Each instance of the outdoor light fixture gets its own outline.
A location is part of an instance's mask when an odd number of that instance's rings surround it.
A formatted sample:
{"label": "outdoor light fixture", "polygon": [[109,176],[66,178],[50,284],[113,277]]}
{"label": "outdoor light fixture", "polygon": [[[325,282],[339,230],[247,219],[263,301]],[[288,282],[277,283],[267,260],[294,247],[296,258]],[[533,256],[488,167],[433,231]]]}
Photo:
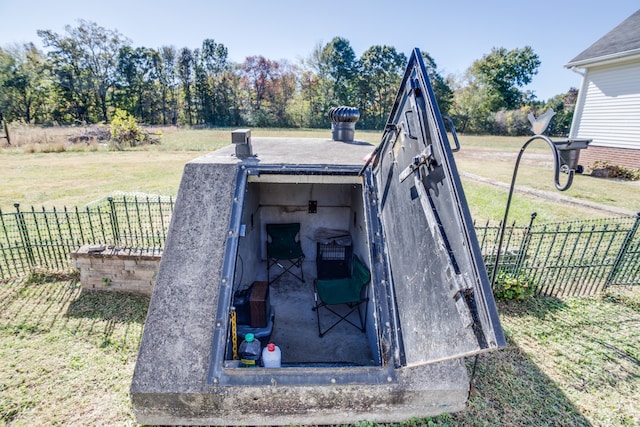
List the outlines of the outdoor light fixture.
{"label": "outdoor light fixture", "polygon": [[[574,171],[578,173],[582,173],[582,166],[578,164],[580,149],[586,149],[591,141],[590,139],[566,139],[568,140],[552,141],[559,152],[561,165],[560,172],[569,173],[572,178],[571,172]],[[571,185],[569,184],[567,188]]]}
{"label": "outdoor light fixture", "polygon": [[[562,191],[566,191],[571,187],[576,171],[582,173],[582,167],[578,165],[579,153],[581,149],[586,149],[591,141],[591,139],[566,139],[553,141],[548,137],[542,134],[546,129],[550,121],[554,114],[553,110],[549,110],[537,119],[534,118],[532,113],[529,113],[529,119],[532,124],[532,130],[535,134],[526,141],[520,150],[514,168],[504,215],[501,225],[500,230],[498,246],[491,280],[492,289],[495,284],[498,273],[498,269],[506,225],[518,170],[522,156],[526,148],[534,141],[539,139],[545,141],[551,149],[554,157],[554,183],[557,190]],[[560,171],[569,175],[565,184],[560,184]]]}

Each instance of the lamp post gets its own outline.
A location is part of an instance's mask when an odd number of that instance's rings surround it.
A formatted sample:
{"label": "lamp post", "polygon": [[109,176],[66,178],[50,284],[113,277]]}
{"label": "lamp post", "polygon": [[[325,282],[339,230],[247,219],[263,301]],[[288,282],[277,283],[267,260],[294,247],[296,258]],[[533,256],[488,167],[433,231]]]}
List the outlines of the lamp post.
{"label": "lamp post", "polygon": [[[492,289],[495,284],[498,273],[498,269],[506,225],[518,170],[521,159],[524,152],[531,142],[541,139],[547,143],[551,149],[554,157],[554,183],[557,190],[562,191],[569,189],[572,184],[575,172],[579,167],[577,163],[579,156],[579,151],[586,148],[591,141],[590,139],[566,139],[557,141],[553,141],[546,136],[541,134],[546,127],[546,125],[540,130],[532,120],[533,129],[539,133],[528,139],[521,148],[516,161],[513,173],[503,220],[500,229],[498,245],[492,276]],[[568,178],[566,183],[562,185],[559,178],[560,172],[568,173]]]}

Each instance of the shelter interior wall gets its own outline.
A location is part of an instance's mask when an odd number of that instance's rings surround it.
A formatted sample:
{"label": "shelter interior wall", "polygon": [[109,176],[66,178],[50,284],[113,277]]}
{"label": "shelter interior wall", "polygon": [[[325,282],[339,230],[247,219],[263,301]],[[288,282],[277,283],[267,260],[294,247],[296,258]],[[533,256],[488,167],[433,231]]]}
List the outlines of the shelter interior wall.
{"label": "shelter interior wall", "polygon": [[[367,228],[362,197],[362,186],[353,184],[292,184],[270,183],[248,183],[241,223],[244,227],[244,234],[241,238],[236,263],[236,275],[235,288],[240,289],[249,285],[256,280],[266,280],[266,272],[263,267],[266,260],[266,243],[267,239],[266,224],[275,223],[301,223],[299,237],[306,261],[315,261],[317,253],[315,232],[322,228],[346,230],[351,233],[354,251],[365,263],[369,265],[368,252]],[[317,213],[309,213],[309,201],[317,201]]]}
{"label": "shelter interior wall", "polygon": [[[276,183],[250,183],[247,186],[241,222],[245,231],[239,242],[234,289],[239,290],[249,286],[255,281],[266,281],[266,224],[275,223],[300,223],[301,227],[299,236],[307,265],[306,270],[316,274],[315,263],[317,252],[315,233],[320,228],[347,230],[351,235],[353,251],[366,265],[370,266],[368,232],[363,195],[363,186],[358,184]],[[370,287],[367,314],[367,337],[375,364],[382,363],[376,350],[378,340],[376,324],[377,320],[375,296]],[[317,213],[309,213],[309,201],[317,201]],[[308,277],[304,274],[311,286],[315,277]]]}

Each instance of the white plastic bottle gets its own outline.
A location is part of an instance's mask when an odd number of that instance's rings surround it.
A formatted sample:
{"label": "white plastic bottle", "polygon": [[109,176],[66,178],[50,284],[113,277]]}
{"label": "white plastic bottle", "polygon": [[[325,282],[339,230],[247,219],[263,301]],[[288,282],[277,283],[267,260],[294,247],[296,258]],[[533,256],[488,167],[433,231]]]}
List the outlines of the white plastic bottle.
{"label": "white plastic bottle", "polygon": [[279,347],[272,343],[270,343],[262,350],[262,363],[265,368],[277,368],[281,367],[281,351]]}

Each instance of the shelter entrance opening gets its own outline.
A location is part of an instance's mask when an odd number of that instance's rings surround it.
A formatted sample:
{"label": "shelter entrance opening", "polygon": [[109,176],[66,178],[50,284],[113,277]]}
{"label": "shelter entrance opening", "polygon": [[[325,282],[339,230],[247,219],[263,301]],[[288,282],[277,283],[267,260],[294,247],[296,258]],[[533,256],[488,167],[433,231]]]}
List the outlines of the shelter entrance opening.
{"label": "shelter entrance opening", "polygon": [[294,172],[272,173],[263,170],[249,171],[239,175],[245,179],[239,185],[236,221],[238,237],[233,265],[233,283],[228,308],[232,313],[226,333],[223,369],[227,370],[242,366],[237,351],[242,340],[250,333],[261,342],[262,348],[273,342],[281,351],[282,368],[297,368],[380,367],[384,366],[382,344],[380,318],[388,315],[379,304],[380,291],[375,284],[381,280],[372,267],[372,240],[380,239],[380,233],[375,236],[370,218],[372,207],[367,196],[371,191],[357,170],[323,173],[301,169]]}

